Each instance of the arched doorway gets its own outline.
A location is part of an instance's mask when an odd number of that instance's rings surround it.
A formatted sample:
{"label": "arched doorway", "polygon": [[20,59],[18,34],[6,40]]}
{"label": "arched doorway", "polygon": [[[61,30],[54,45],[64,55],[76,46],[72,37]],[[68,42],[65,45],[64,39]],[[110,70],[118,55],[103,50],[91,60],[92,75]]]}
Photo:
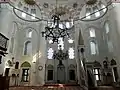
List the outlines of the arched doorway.
{"label": "arched doorway", "polygon": [[22,71],[21,76],[21,81],[22,83],[26,83],[29,84],[30,80],[30,70],[31,66],[29,62],[25,62],[21,64],[21,73]]}
{"label": "arched doorway", "polygon": [[72,64],[70,64],[68,68],[69,70],[69,82],[75,82],[76,79],[75,74],[76,73],[75,70],[75,66]]}
{"label": "arched doorway", "polygon": [[48,82],[52,82],[54,78],[53,75],[54,77],[54,69],[53,65],[48,65],[47,68],[47,80]]}
{"label": "arched doorway", "polygon": [[58,65],[57,68],[57,83],[65,83],[65,66],[63,65]]}

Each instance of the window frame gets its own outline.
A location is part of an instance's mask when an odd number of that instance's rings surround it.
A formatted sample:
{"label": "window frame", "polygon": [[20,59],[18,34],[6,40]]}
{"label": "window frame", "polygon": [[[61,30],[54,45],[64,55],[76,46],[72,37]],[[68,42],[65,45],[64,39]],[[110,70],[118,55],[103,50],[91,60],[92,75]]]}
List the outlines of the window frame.
{"label": "window frame", "polygon": [[[29,72],[30,72],[29,68],[23,68],[22,71],[22,82],[29,82]],[[26,75],[24,70],[27,70],[27,74]],[[25,81],[24,79],[25,75],[27,79]],[[24,71],[24,72],[23,73],[23,71]]]}
{"label": "window frame", "polygon": [[[93,71],[94,77],[95,75],[95,80],[98,81],[102,80],[101,79],[101,75],[100,68],[94,68]],[[98,74],[95,73],[95,70],[99,71],[98,72]],[[96,76],[98,76],[98,80],[96,78]]]}
{"label": "window frame", "polygon": [[[24,44],[23,55],[30,55],[32,54],[32,42],[28,40],[29,41],[24,42]],[[27,53],[29,51],[26,50],[28,45],[29,42],[31,45],[31,53]],[[27,47],[26,45],[27,42]],[[26,54],[25,53],[26,51]]]}
{"label": "window frame", "polygon": [[[90,41],[90,51],[91,55],[97,55],[98,53],[98,47],[95,41]],[[95,52],[94,54],[92,50],[94,49],[92,49],[93,47],[91,45],[91,43],[94,43],[95,47],[94,46]]]}
{"label": "window frame", "polygon": [[[52,58],[53,60],[54,51],[52,47],[49,47],[47,53],[47,59],[51,60]],[[50,55],[48,54],[52,54],[51,58],[49,58]],[[52,50],[53,51],[49,52],[50,48]]]}

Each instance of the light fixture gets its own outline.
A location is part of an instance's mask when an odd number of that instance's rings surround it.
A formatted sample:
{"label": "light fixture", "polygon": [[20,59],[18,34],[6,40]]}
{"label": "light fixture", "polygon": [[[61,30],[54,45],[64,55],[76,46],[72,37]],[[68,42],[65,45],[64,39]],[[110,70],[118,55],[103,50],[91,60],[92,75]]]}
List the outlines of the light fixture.
{"label": "light fixture", "polygon": [[[51,21],[53,21],[49,27],[48,24],[45,28],[45,31],[42,32],[42,36],[45,37],[46,40],[52,40],[54,44],[54,42],[57,42],[58,44],[58,39],[61,38],[63,38],[63,41],[65,37],[70,37],[69,33],[70,33],[71,28],[67,28],[66,25],[61,22],[60,23],[60,19],[58,15],[55,15],[53,16],[52,17],[53,20]],[[62,27],[62,25],[63,25],[63,26]]]}
{"label": "light fixture", "polygon": [[56,41],[58,44],[58,39],[61,38],[63,38],[63,41],[65,37],[70,37],[69,32],[70,34],[69,30],[70,31],[72,25],[70,23],[72,22],[68,21],[64,21],[60,19],[60,16],[64,14],[65,12],[60,11],[62,10],[58,10],[62,7],[58,8],[57,7],[57,0],[56,1],[56,6],[55,10],[56,10],[54,14],[55,15],[52,15],[50,23],[49,21],[46,27],[45,26],[45,31],[41,32],[42,33],[42,37],[45,37],[46,40],[52,40],[54,44]]}
{"label": "light fixture", "polygon": [[53,58],[54,59],[59,60],[58,68],[60,68],[64,66],[62,62],[62,60],[67,60],[69,58],[68,51],[64,52],[63,51],[61,47],[61,45],[59,46],[60,50],[59,48],[58,52],[54,51]]}

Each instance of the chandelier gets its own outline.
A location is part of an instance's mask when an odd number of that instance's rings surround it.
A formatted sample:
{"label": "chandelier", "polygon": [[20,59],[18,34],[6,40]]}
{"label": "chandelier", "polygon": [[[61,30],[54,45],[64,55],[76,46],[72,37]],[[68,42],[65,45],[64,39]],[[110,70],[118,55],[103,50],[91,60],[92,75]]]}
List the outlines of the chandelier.
{"label": "chandelier", "polygon": [[61,45],[59,46],[60,50],[59,48],[58,52],[54,51],[53,59],[59,60],[58,68],[59,67],[60,68],[64,66],[62,62],[62,60],[67,60],[69,58],[68,55],[68,51],[64,52],[63,51],[61,47]]}
{"label": "chandelier", "polygon": [[52,22],[51,22],[45,27],[45,31],[41,32],[42,33],[42,37],[45,37],[46,40],[51,40],[54,42],[52,43],[57,42],[58,44],[58,39],[61,38],[63,38],[63,41],[65,37],[69,37],[68,38],[70,37],[70,32],[71,28],[68,28],[70,27],[65,24],[68,23],[70,24],[70,22],[64,22],[64,23],[60,21],[59,15],[53,15],[52,18]]}
{"label": "chandelier", "polygon": [[[45,26],[45,31],[41,32],[42,33],[42,37],[45,37],[46,40],[52,40],[53,43],[57,42],[58,44],[58,39],[61,38],[63,38],[63,41],[65,37],[71,38],[70,37],[70,33],[69,35],[70,32],[68,31],[70,31],[72,27],[70,27],[74,25],[73,24],[72,22],[68,20],[69,21],[65,20],[61,20],[60,17],[61,16],[66,12],[61,12],[63,11],[59,10],[59,8],[57,8],[57,0],[56,0],[56,4],[55,13],[52,15],[50,23],[49,21],[46,27]],[[69,25],[66,24],[69,23]]]}

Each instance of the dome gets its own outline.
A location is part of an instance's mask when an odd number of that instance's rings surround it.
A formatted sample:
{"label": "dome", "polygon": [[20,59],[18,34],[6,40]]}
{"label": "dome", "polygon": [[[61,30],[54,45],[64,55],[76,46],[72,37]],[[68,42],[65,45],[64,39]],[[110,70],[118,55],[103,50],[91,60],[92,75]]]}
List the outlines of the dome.
{"label": "dome", "polygon": [[98,19],[105,15],[108,9],[108,2],[109,4],[110,0],[79,0],[51,0],[53,1],[45,0],[10,0],[9,4],[13,7],[13,11],[16,16],[21,19],[26,21],[35,22],[40,21],[42,20],[47,21],[51,20],[51,17],[56,14],[56,13],[60,15],[60,19],[64,21],[65,20],[71,20],[75,21],[80,20],[85,21],[89,21]]}
{"label": "dome", "polygon": [[107,13],[108,7],[107,8],[108,5],[106,1],[102,0],[87,0],[86,3],[82,8],[81,13],[79,18],[83,21],[91,21],[96,20],[102,17]]}
{"label": "dome", "polygon": [[27,21],[36,22],[37,21],[41,21],[42,17],[41,18],[42,14],[41,16],[42,12],[40,8],[40,6],[39,8],[34,0],[10,0],[9,4],[13,7],[13,11],[16,16],[21,19]]}

